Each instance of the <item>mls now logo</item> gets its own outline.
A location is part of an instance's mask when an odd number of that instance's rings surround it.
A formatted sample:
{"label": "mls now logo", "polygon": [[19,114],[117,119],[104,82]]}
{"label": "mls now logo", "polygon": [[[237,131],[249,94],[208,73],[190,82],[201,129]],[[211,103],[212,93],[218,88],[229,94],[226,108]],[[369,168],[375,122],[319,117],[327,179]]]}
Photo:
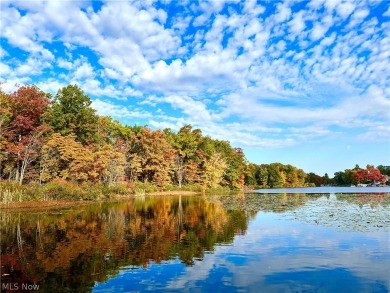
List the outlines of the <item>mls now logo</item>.
{"label": "mls now logo", "polygon": [[18,283],[2,283],[1,286],[1,290],[12,291],[18,291],[19,289],[29,291],[39,290],[39,285],[34,283],[35,284],[30,284],[22,283],[21,285]]}

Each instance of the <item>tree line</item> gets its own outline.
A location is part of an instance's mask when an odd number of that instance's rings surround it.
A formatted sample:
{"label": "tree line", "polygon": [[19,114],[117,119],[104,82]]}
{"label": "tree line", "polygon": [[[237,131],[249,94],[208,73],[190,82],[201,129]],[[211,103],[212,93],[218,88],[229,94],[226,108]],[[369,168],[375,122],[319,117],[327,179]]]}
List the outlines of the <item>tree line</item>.
{"label": "tree line", "polygon": [[387,176],[390,176],[390,166],[386,166],[380,165],[376,167],[372,165],[368,164],[365,168],[361,168],[358,164],[352,169],[346,169],[343,171],[339,171],[334,174],[335,175],[333,179],[334,184],[339,185],[344,185],[369,184],[376,183],[380,184],[384,184],[389,183]]}
{"label": "tree line", "polygon": [[153,130],[145,126],[133,126],[123,125],[110,117],[98,115],[91,106],[92,100],[76,85],[69,85],[60,89],[53,98],[33,85],[20,87],[10,94],[1,91],[0,134],[0,178],[4,180],[15,181],[21,184],[31,182],[47,183],[59,179],[76,182],[97,182],[109,185],[119,181],[133,182],[138,181],[151,183],[161,189],[168,185],[198,184],[210,188],[225,186],[232,188],[241,188],[244,182],[245,160],[243,152],[232,147],[228,141],[214,139],[204,135],[200,129],[193,129],[191,125],[185,125],[177,133],[170,129]]}
{"label": "tree line", "polygon": [[[232,147],[228,141],[216,139],[203,135],[201,129],[195,129],[190,125],[185,125],[176,132],[170,129],[153,130],[146,126],[134,126],[124,125],[108,116],[98,115],[91,106],[92,100],[76,85],[69,85],[59,89],[54,97],[44,92],[34,85],[19,86],[13,93],[6,93],[0,90],[0,180],[14,181],[20,184],[35,182],[43,184],[60,180],[78,183],[88,182],[99,183],[110,186],[117,182],[138,182],[151,183],[160,190],[172,185],[180,187],[187,185],[197,185],[206,188],[214,188],[222,186],[232,189],[240,189],[246,186],[262,188],[316,186],[331,184],[344,185],[361,180],[368,179],[367,174],[372,174],[372,169],[366,174],[355,170],[336,173],[332,180],[326,175],[322,177],[312,173],[306,174],[302,169],[279,163],[257,165],[247,161],[242,149]],[[374,169],[385,174],[389,169]],[[361,178],[355,177],[355,173],[361,174]]]}
{"label": "tree line", "polygon": [[353,169],[346,169],[343,171],[339,171],[335,172],[333,178],[329,178],[328,174],[326,172],[325,176],[320,176],[314,173],[308,173],[306,179],[307,177],[307,182],[312,184],[316,186],[328,185],[341,186],[347,186],[361,184],[377,184],[384,185],[390,183],[387,176],[390,176],[390,166],[380,165],[376,167],[373,165],[368,164],[365,168],[361,168],[357,163]]}

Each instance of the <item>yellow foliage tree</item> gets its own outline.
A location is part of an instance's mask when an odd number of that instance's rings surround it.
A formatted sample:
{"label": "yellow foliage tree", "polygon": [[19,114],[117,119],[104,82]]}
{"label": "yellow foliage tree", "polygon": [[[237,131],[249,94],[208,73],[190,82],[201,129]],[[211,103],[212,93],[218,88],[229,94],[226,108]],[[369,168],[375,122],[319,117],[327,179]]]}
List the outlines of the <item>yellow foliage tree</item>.
{"label": "yellow foliage tree", "polygon": [[210,188],[214,188],[217,187],[222,180],[225,171],[227,167],[227,163],[223,159],[219,153],[215,153],[207,160],[205,160],[204,165],[204,173],[202,174],[203,184],[204,185]]}
{"label": "yellow foliage tree", "polygon": [[111,145],[105,145],[101,150],[94,154],[94,170],[100,175],[101,179],[104,183],[109,185],[115,182],[124,175],[124,171],[126,163],[125,154],[117,150]]}
{"label": "yellow foliage tree", "polygon": [[41,170],[41,181],[49,181],[58,178],[68,179],[74,181],[85,181],[89,180],[94,181],[98,179],[100,174],[95,170],[94,166],[95,160],[94,155],[90,149],[86,148],[80,143],[75,140],[75,135],[71,134],[72,135],[63,136],[58,133],[54,133],[49,139],[42,149]]}

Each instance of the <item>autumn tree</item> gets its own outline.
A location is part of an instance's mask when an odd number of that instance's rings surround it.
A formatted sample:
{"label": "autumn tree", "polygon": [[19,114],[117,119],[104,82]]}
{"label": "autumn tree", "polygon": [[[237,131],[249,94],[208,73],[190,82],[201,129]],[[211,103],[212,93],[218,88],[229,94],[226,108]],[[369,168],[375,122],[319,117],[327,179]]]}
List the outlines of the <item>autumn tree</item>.
{"label": "autumn tree", "polygon": [[329,185],[331,183],[331,179],[330,179],[328,174],[326,172],[323,178],[324,183],[325,185]]}
{"label": "autumn tree", "polygon": [[253,163],[249,163],[246,165],[245,172],[245,178],[244,176],[245,181],[245,185],[253,186],[257,185],[257,181],[255,175],[256,175],[257,165]]}
{"label": "autumn tree", "polygon": [[257,170],[255,174],[256,180],[257,180],[257,184],[262,187],[265,188],[269,187],[269,174],[268,165],[264,164],[260,164],[262,165],[258,166]]}
{"label": "autumn tree", "polygon": [[190,184],[194,184],[201,183],[202,179],[201,178],[202,171],[201,169],[201,165],[204,160],[204,156],[202,151],[199,150],[195,152],[195,156],[191,159],[190,158],[185,166],[184,174],[185,172],[185,181]]}
{"label": "autumn tree", "polygon": [[[179,129],[177,134],[169,129],[165,129],[164,132],[166,134],[168,142],[169,142],[175,151],[174,166],[174,171],[175,177],[180,187],[182,186],[182,182],[188,179],[191,181],[195,171],[196,174],[195,166],[198,167],[195,163],[197,159],[197,152],[199,144],[202,138],[202,132],[198,129],[193,130],[191,125],[186,125]],[[186,178],[187,171],[189,171],[193,174],[189,174],[189,178]]]}
{"label": "autumn tree", "polygon": [[108,185],[117,182],[119,178],[123,177],[126,164],[126,160],[125,153],[121,152],[119,148],[115,148],[111,145],[105,145],[103,148],[94,154],[94,167],[99,174],[100,174],[100,178],[102,182]]}
{"label": "autumn tree", "polygon": [[227,163],[225,161],[221,156],[219,153],[214,153],[209,159],[204,162],[202,178],[203,180],[203,185],[204,185],[210,188],[214,188],[218,186],[221,182],[223,178],[224,173],[227,167]]}
{"label": "autumn tree", "polygon": [[324,181],[323,177],[316,174],[312,172],[311,172],[306,175],[306,183],[310,185],[314,184],[316,187],[321,186],[324,182]]}
{"label": "autumn tree", "polygon": [[134,139],[136,134],[140,131],[140,127],[133,127],[125,125],[122,125],[119,121],[115,120],[108,116],[98,116],[97,129],[97,143],[101,146],[107,144],[112,145],[116,145],[122,149],[125,145],[130,145]]}
{"label": "autumn tree", "polygon": [[244,183],[245,171],[245,157],[241,149],[234,149],[230,147],[230,148],[224,158],[227,163],[227,166],[224,177],[226,184],[230,187],[239,189],[243,188]]}
{"label": "autumn tree", "polygon": [[377,169],[373,168],[370,170],[368,170],[368,174],[367,179],[371,181],[377,181],[381,180],[382,176],[381,172]]}
{"label": "autumn tree", "polygon": [[51,108],[51,111],[45,117],[48,124],[50,124],[54,131],[66,135],[73,133],[76,135],[77,140],[84,144],[97,140],[96,133],[97,135],[98,117],[95,110],[91,106],[92,100],[76,85],[69,85],[64,87],[58,91],[54,98],[54,102]]}
{"label": "autumn tree", "polygon": [[79,182],[84,181],[90,181],[97,182],[106,166],[99,168],[99,164],[106,164],[103,159],[98,161],[91,149],[85,147],[79,142],[75,140],[75,136],[72,134],[64,136],[58,133],[54,133],[43,147],[42,150],[41,173],[41,181],[49,181],[58,178]]}
{"label": "autumn tree", "polygon": [[7,139],[6,135],[5,135],[9,127],[10,121],[11,123],[11,118],[10,99],[9,94],[3,92],[1,88],[0,89],[0,178],[3,178],[4,174],[4,165],[7,161],[9,159],[7,147],[8,142]]}
{"label": "autumn tree", "polygon": [[44,134],[50,130],[50,128],[42,124],[42,116],[47,110],[50,103],[49,95],[45,93],[35,86],[24,86],[19,88],[9,95],[2,94],[2,101],[7,107],[1,114],[1,124],[7,123],[6,127],[2,125],[1,139],[6,141],[6,152],[9,157],[9,177],[22,184],[27,166],[38,158],[40,148]]}
{"label": "autumn tree", "polygon": [[390,166],[379,165],[378,167],[377,165],[377,169],[381,172],[382,175],[386,175],[390,176]]}
{"label": "autumn tree", "polygon": [[258,186],[262,188],[294,187],[298,187],[305,186],[306,183],[312,183],[321,184],[322,177],[317,175],[313,173],[307,174],[301,169],[299,169],[291,165],[286,165],[279,163],[273,163],[271,164],[263,164],[259,165],[253,164],[248,164],[246,168],[245,175],[245,182],[246,184],[250,183]]}
{"label": "autumn tree", "polygon": [[170,172],[171,172],[174,155],[174,151],[170,144],[167,142],[165,133],[160,130],[153,131],[146,127],[137,134],[132,147],[129,152],[129,157],[133,159],[137,158],[141,171],[138,175],[139,179],[144,182],[154,182],[160,189],[170,183]]}
{"label": "autumn tree", "polygon": [[357,170],[354,174],[354,179],[356,183],[360,183],[364,182],[368,180],[368,170],[366,169],[361,169]]}

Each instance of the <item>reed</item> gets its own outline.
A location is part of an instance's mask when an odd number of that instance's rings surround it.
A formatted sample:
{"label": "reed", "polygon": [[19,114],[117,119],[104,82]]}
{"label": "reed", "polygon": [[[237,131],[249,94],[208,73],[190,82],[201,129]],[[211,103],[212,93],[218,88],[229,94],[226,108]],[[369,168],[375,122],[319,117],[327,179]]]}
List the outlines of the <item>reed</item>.
{"label": "reed", "polygon": [[[86,182],[80,183],[63,180],[55,180],[43,185],[36,183],[31,183],[24,185],[20,185],[16,182],[4,181],[0,181],[0,204],[8,205],[12,203],[26,201],[41,201],[64,200],[90,200],[90,201],[111,199],[113,196],[135,194],[134,190],[125,184],[114,184],[109,186],[99,183]],[[138,187],[138,189],[147,189]]]}
{"label": "reed", "polygon": [[146,192],[145,193],[145,189],[137,188],[135,191],[135,195],[138,196],[144,196]]}

